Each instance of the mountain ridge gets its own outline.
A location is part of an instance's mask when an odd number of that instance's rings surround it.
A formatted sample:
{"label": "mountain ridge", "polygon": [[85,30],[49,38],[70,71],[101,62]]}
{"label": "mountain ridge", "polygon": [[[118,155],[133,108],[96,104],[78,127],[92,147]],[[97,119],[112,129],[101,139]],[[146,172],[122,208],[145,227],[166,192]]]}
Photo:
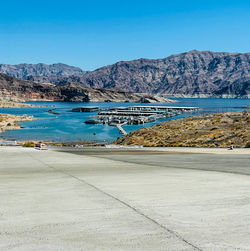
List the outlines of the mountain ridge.
{"label": "mountain ridge", "polygon": [[31,75],[26,79],[38,82],[49,82],[58,85],[67,84],[72,82],[76,82],[88,87],[106,89],[117,88],[136,93],[148,93],[169,95],[173,96],[200,97],[200,96],[207,97],[211,96],[222,97],[239,97],[250,98],[250,53],[236,53],[204,51],[192,50],[192,51],[171,55],[165,58],[159,59],[148,59],[144,58],[128,61],[120,61],[114,64],[102,67],[93,71],[82,74],[64,75],[37,76]]}
{"label": "mountain ridge", "polygon": [[198,94],[213,94],[213,92],[234,82],[246,81],[250,79],[250,53],[240,54],[242,53],[235,53],[217,52],[215,53],[208,51],[203,52],[195,51],[188,52],[170,56],[166,58],[153,60],[149,59],[139,59],[131,61],[122,61],[115,64],[98,69],[82,76],[81,82],[92,87],[97,87],[108,88],[113,87],[124,88],[129,91],[159,93],[170,94],[174,95],[179,94],[193,95]]}
{"label": "mountain ridge", "polygon": [[85,71],[84,71],[78,67],[72,66],[66,64],[60,63],[56,63],[48,65],[43,63],[33,64],[22,63],[22,64],[11,65],[7,64],[0,64],[0,72],[8,75],[14,77],[27,80],[31,80],[29,78],[49,77],[54,76],[65,76],[76,75],[76,76],[80,75],[85,74]]}

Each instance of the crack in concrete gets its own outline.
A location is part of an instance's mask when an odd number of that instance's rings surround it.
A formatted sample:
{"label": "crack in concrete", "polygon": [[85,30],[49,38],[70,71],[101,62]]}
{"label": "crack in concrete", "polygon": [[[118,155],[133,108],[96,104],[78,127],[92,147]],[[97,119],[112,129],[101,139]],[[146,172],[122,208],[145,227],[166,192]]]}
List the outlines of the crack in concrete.
{"label": "crack in concrete", "polygon": [[52,166],[41,160],[36,158],[28,153],[27,153],[30,157],[38,161],[43,164],[49,168],[61,173],[62,173],[75,179],[82,183],[87,185],[91,187],[101,193],[113,199],[127,207],[134,211],[136,213],[155,224],[162,229],[174,236],[181,241],[182,241],[193,248],[195,250],[197,250],[202,251],[202,249],[193,244],[187,240],[179,234],[172,230],[168,228],[154,219],[150,217],[141,211],[137,209],[131,205],[124,201],[105,191],[90,183],[85,180],[73,175],[69,173],[58,169]]}

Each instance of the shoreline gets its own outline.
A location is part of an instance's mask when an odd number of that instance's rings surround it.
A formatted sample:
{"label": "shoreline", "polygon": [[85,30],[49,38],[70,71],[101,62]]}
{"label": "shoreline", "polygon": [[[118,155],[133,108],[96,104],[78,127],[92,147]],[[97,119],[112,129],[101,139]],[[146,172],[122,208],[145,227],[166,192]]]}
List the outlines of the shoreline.
{"label": "shoreline", "polygon": [[[53,144],[62,144],[64,143],[68,145],[81,144],[83,143],[81,142],[77,142],[77,140],[61,141],[53,140],[53,137],[51,137],[51,140],[45,140],[41,138],[40,141],[38,137],[35,138],[37,139],[32,139],[32,134],[29,134],[30,138],[28,139],[24,139],[23,141],[22,136],[20,140],[17,139],[17,141],[22,142],[33,141],[37,142],[41,141],[47,143],[47,142],[51,142]],[[19,129],[22,127],[16,123],[11,126],[7,127],[7,125],[1,126],[5,128],[1,130],[1,128],[0,127],[0,137],[2,137],[1,132],[3,132],[7,130],[12,130]],[[9,116],[15,116],[17,117],[16,122],[19,122],[33,120],[34,118],[30,119],[29,116],[25,116],[13,115],[10,114]],[[169,123],[169,124],[178,119],[185,120],[182,118],[178,118],[165,122],[159,122],[153,126],[164,123]],[[22,103],[16,103],[15,104],[28,106],[35,107],[33,106],[39,107],[37,106],[42,107],[42,106],[30,104]],[[211,126],[210,131],[211,131],[218,134],[217,132],[219,131],[218,128],[215,128],[216,124],[212,128]],[[178,144],[180,145],[173,145],[173,147],[177,147],[181,146],[181,147],[185,147],[185,145]],[[228,143],[227,145],[221,146],[217,146],[217,147],[221,148],[230,146],[229,145]],[[209,116],[219,114],[215,112],[216,113],[207,114],[206,116]],[[198,116],[195,114],[188,118],[192,119]],[[206,148],[206,146],[203,147],[202,145],[200,146],[197,145],[197,147],[202,148]],[[247,106],[245,112],[249,111],[249,106]],[[237,146],[233,144],[234,147],[244,147],[243,145],[241,146]],[[21,120],[17,121],[18,117],[21,117]],[[8,136],[10,137],[8,138],[14,139],[16,138],[14,137]],[[7,111],[8,113],[8,107],[5,111],[3,107],[4,112]],[[98,144],[103,142],[105,141],[98,141]],[[86,142],[91,144],[93,143],[91,140],[90,142]],[[228,112],[231,113],[239,113],[237,112]],[[200,115],[197,117],[201,116],[205,116],[206,115]],[[87,144],[86,143],[85,141],[83,145]],[[52,112],[55,109],[51,109]],[[224,114],[226,113],[224,112],[220,112]],[[196,146],[190,146],[192,147],[190,148],[194,147]],[[7,141],[9,139],[7,138],[6,138]],[[1,105],[1,101],[0,99],[0,103]],[[19,108],[23,108],[25,107],[21,107]],[[149,127],[145,127],[146,129]],[[168,147],[167,145],[164,147]],[[140,142],[137,143],[140,144]],[[171,145],[168,146],[171,147]],[[239,107],[242,108],[244,107]],[[51,110],[47,111],[48,112]],[[1,117],[1,112],[0,115]],[[9,114],[4,114],[7,115]],[[27,118],[29,119],[24,119]],[[4,140],[3,138],[1,139]],[[212,145],[211,148],[213,147]]]}
{"label": "shoreline", "polygon": [[20,115],[4,114],[0,113],[0,134],[6,131],[11,130],[21,129],[19,122],[26,121],[30,121],[34,120],[34,117],[30,116],[22,115]]}
{"label": "shoreline", "polygon": [[200,98],[204,99],[208,98],[219,99],[250,99],[250,95],[241,95],[243,96],[237,95],[226,94],[218,95],[200,94],[194,95],[176,94],[160,94],[164,97],[172,99],[175,98]]}
{"label": "shoreline", "polygon": [[0,99],[0,108],[21,108],[36,107],[42,107],[38,105],[28,104],[24,102],[17,101],[3,100]]}

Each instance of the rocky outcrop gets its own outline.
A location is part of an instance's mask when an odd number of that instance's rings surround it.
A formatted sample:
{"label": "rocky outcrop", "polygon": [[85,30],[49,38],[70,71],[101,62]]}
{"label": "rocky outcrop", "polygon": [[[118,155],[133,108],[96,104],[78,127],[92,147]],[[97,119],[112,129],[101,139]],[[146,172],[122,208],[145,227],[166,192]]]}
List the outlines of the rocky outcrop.
{"label": "rocky outcrop", "polygon": [[81,84],[77,83],[73,83],[57,86],[53,84],[38,83],[25,80],[16,79],[16,78],[8,76],[4,74],[0,74],[0,97],[19,100],[28,101],[43,101],[47,100],[54,101],[82,102],[139,102],[144,103],[167,102],[175,102],[168,99],[162,98],[156,95],[136,94],[131,93],[116,89],[112,90],[107,90],[103,89],[93,88],[86,87]]}
{"label": "rocky outcrop", "polygon": [[0,74],[0,97],[8,98],[26,101],[29,100],[63,100],[61,96],[61,94],[59,88],[52,84],[35,83],[30,81],[23,80],[14,78],[15,77],[8,76],[4,74]]}

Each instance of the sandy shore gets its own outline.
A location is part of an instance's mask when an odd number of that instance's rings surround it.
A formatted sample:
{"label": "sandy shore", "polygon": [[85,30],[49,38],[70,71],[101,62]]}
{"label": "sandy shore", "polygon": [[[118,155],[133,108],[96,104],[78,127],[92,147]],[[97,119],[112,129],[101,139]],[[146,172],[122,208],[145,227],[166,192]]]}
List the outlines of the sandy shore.
{"label": "sandy shore", "polygon": [[0,147],[0,196],[2,202],[0,208],[0,250],[126,250],[249,250],[250,244],[250,214],[250,179],[249,154],[201,154],[185,153],[157,152],[153,149],[138,154],[121,151],[114,154],[108,154],[106,150],[98,155],[87,153],[74,154],[52,150],[44,151],[19,147]]}
{"label": "sandy shore", "polygon": [[19,108],[34,107],[38,107],[40,106],[25,103],[21,102],[7,101],[0,100],[0,108]]}
{"label": "sandy shore", "polygon": [[18,115],[4,114],[0,114],[0,133],[3,132],[7,130],[12,130],[19,129],[22,127],[17,123],[23,121],[27,121],[34,120],[34,118],[30,116],[22,115]]}

